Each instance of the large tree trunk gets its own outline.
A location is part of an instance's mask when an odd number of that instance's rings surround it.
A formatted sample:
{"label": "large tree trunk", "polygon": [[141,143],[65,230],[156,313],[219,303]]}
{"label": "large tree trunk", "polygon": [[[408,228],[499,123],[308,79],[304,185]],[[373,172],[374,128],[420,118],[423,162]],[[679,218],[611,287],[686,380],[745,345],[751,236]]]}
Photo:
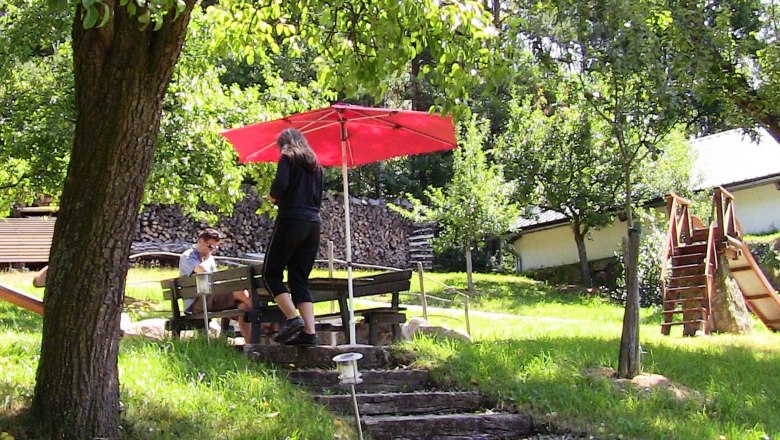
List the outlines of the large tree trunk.
{"label": "large tree trunk", "polygon": [[582,283],[585,287],[589,288],[593,287],[591,274],[590,271],[585,243],[585,237],[587,233],[587,226],[583,231],[579,222],[575,220],[572,225],[575,242],[577,247],[578,255],[582,277]]}
{"label": "large tree trunk", "polygon": [[194,0],[187,0],[185,12],[155,33],[149,25],[145,29],[115,0],[108,3],[114,12],[113,19],[103,28],[84,30],[81,20],[82,8],[76,10],[73,37],[77,116],[74,143],[52,245],[46,292],[42,347],[32,408],[39,420],[44,421],[50,437],[60,439],[119,438],[119,385],[117,365],[119,326],[131,240],[145,184],[152,160],[164,94],[181,49]]}

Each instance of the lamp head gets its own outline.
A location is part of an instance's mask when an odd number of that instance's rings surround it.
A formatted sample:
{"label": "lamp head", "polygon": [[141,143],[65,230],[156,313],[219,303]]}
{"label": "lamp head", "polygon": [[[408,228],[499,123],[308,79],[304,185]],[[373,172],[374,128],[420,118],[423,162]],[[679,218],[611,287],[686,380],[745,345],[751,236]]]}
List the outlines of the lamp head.
{"label": "lamp head", "polygon": [[212,272],[201,272],[196,274],[196,290],[198,294],[210,294],[212,291]]}
{"label": "lamp head", "polygon": [[333,357],[332,360],[337,363],[337,368],[340,374],[339,377],[340,384],[357,384],[362,383],[361,374],[358,369],[357,364],[357,360],[362,359],[363,355],[360,353],[344,353]]}

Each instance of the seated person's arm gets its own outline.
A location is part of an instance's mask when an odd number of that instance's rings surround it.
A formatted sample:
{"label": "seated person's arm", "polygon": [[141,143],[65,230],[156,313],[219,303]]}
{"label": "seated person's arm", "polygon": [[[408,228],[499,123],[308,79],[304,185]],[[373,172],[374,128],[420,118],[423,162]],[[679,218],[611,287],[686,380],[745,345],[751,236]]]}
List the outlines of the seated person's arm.
{"label": "seated person's arm", "polygon": [[191,275],[195,273],[207,272],[208,271],[204,265],[205,262],[200,261],[199,257],[194,253],[185,258],[181,258],[179,265],[179,270],[180,276],[186,276]]}

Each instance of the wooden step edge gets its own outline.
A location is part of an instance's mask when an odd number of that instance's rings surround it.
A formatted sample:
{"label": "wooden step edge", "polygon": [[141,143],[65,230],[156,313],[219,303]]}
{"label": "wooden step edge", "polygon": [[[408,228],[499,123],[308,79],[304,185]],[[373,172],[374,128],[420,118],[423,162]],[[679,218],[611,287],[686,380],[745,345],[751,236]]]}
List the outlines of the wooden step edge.
{"label": "wooden step edge", "polygon": [[661,313],[666,314],[684,313],[699,312],[706,313],[707,309],[704,307],[700,307],[696,308],[691,308],[675,310],[666,310]]}
{"label": "wooden step edge", "polygon": [[676,266],[671,266],[671,271],[673,272],[676,270],[687,270],[699,268],[703,268],[704,266],[704,262],[692,264]]}
{"label": "wooden step edge", "polygon": [[707,285],[696,285],[692,286],[687,286],[667,287],[666,290],[668,292],[676,292],[689,291],[699,289],[705,289]]}
{"label": "wooden step edge", "polygon": [[680,254],[672,255],[672,258],[689,258],[697,256],[704,257],[706,256],[706,252],[700,252],[702,253],[698,253]]}
{"label": "wooden step edge", "polygon": [[662,327],[666,327],[678,325],[697,324],[703,324],[707,322],[704,320],[687,320],[687,321],[665,322],[661,324]]}
{"label": "wooden step edge", "polygon": [[688,301],[701,301],[705,300],[705,297],[691,297],[693,298],[677,299],[663,300],[664,304],[670,304],[683,302]]}
{"label": "wooden step edge", "polygon": [[695,274],[697,275],[679,276],[677,277],[673,276],[668,278],[668,288],[691,287],[693,286],[689,285],[671,285],[675,283],[684,283],[697,282],[702,284],[695,284],[694,286],[702,285],[705,281],[706,274]]}

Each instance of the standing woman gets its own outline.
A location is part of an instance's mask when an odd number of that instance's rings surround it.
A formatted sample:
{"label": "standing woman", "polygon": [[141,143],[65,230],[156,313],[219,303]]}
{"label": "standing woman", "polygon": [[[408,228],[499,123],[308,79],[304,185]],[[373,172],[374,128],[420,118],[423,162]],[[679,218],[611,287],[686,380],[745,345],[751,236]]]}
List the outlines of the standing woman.
{"label": "standing woman", "polygon": [[[322,168],[301,131],[291,128],[283,130],[276,140],[281,154],[275,178],[271,186],[269,200],[279,206],[274,229],[265,257],[263,278],[267,288],[287,319],[275,337],[274,341],[288,345],[313,346],[318,344],[314,322],[313,299],[307,282],[319,248],[320,234],[320,208],[322,199],[323,177]],[[283,270],[287,268],[289,292],[283,281]]]}

